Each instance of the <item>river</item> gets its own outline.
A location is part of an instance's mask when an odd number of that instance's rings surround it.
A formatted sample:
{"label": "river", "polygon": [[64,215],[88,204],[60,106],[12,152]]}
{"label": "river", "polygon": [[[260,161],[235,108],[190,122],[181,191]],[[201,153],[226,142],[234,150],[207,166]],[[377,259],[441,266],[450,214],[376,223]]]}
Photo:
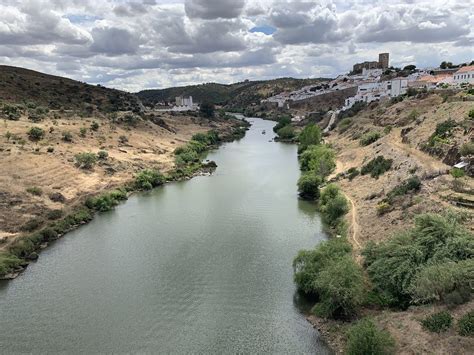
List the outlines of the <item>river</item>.
{"label": "river", "polygon": [[302,314],[304,303],[296,296],[292,276],[291,262],[299,249],[313,247],[325,237],[314,205],[297,199],[296,182],[299,176],[296,146],[272,142],[274,122],[251,118],[252,126],[243,139],[222,146],[206,157],[217,162],[218,168],[212,176],[201,176],[188,181],[168,184],[151,192],[135,195],[112,211],[98,215],[92,222],[70,233],[43,251],[38,261],[34,263],[16,280],[0,283],[0,353],[32,353],[137,353],[313,353],[324,354],[331,353]]}

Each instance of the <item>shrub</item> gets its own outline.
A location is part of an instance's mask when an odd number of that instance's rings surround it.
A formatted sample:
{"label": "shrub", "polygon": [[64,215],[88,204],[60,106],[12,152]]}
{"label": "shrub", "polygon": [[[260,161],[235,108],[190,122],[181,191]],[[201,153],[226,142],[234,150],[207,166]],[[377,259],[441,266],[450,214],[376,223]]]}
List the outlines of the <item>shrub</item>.
{"label": "shrub", "polygon": [[35,218],[31,219],[19,228],[23,231],[30,232],[31,232],[36,229],[42,225],[42,220],[38,218]]}
{"label": "shrub", "polygon": [[86,152],[82,152],[84,153],[79,153],[75,155],[75,164],[78,168],[85,169],[90,169],[94,166],[97,161],[97,157],[94,153]]}
{"label": "shrub", "polygon": [[62,137],[63,141],[68,142],[72,142],[73,138],[72,134],[70,132],[66,131],[62,133]]}
{"label": "shrub", "polygon": [[357,168],[353,167],[347,171],[348,180],[349,179],[351,181],[357,176],[360,174],[359,170]]}
{"label": "shrub", "polygon": [[328,176],[336,167],[335,158],[335,154],[333,150],[326,145],[309,146],[299,157],[300,167],[302,171],[313,171],[324,178]]}
{"label": "shrub", "polygon": [[44,138],[45,132],[44,130],[38,127],[31,127],[28,132],[28,136],[31,140],[36,141],[40,140]]}
{"label": "shrub", "polygon": [[48,211],[47,216],[48,219],[51,220],[55,220],[61,218],[63,215],[63,211],[60,209],[54,209],[56,210],[52,210]]}
{"label": "shrub", "polygon": [[201,115],[205,117],[210,118],[214,117],[215,107],[216,106],[212,103],[207,101],[201,103],[199,112],[200,112]]}
{"label": "shrub", "polygon": [[376,178],[377,178],[391,168],[393,161],[392,159],[386,159],[382,156],[377,156],[377,157],[373,159],[368,163],[362,167],[361,172],[362,176],[370,173],[371,177]]}
{"label": "shrub", "polygon": [[147,170],[143,170],[136,176],[135,181],[135,188],[141,190],[149,190],[157,186],[161,185],[165,182],[165,178],[159,171]]}
{"label": "shrub", "polygon": [[391,205],[388,203],[383,201],[379,203],[376,208],[377,212],[377,215],[381,216],[387,213],[391,210]]}
{"label": "shrub", "polygon": [[48,153],[50,153],[54,152],[54,147],[48,147],[47,150]]}
{"label": "shrub", "polygon": [[362,270],[349,254],[336,260],[332,260],[318,275],[314,282],[315,287],[320,297],[320,301],[313,309],[315,313],[319,316],[327,318],[339,318],[348,319],[356,314],[364,299],[364,283]]}
{"label": "shrub", "polygon": [[389,126],[384,127],[383,133],[386,135],[390,133],[391,132],[393,127],[389,125]]}
{"label": "shrub", "polygon": [[99,129],[99,125],[98,123],[94,121],[94,122],[91,123],[91,127],[90,127],[92,131],[97,131]]}
{"label": "shrub", "polygon": [[286,127],[280,128],[277,132],[277,136],[278,134],[279,138],[289,140],[293,139],[295,136],[295,132],[293,127],[289,125],[285,126]]}
{"label": "shrub", "polygon": [[458,333],[462,336],[474,336],[474,309],[461,317],[458,322]]}
{"label": "shrub", "polygon": [[128,138],[124,135],[120,135],[122,136],[119,136],[118,140],[120,144],[124,144],[128,142]]}
{"label": "shrub", "polygon": [[405,309],[411,302],[428,301],[442,298],[446,295],[455,291],[462,292],[467,282],[472,282],[473,274],[465,276],[467,270],[472,269],[472,261],[462,261],[472,259],[474,252],[474,241],[472,235],[462,227],[459,221],[459,216],[449,213],[442,215],[429,213],[416,216],[414,222],[415,226],[404,233],[399,234],[377,245],[373,243],[368,243],[362,253],[364,257],[364,264],[376,290],[387,293],[394,301],[394,305]]}
{"label": "shrub", "polygon": [[447,311],[442,311],[431,315],[425,318],[421,322],[422,326],[427,330],[431,332],[441,333],[449,329],[452,323],[452,317]]}
{"label": "shrub", "polygon": [[96,197],[87,199],[85,204],[88,208],[96,210],[101,212],[105,212],[110,210],[114,207],[121,201],[127,199],[127,195],[125,191],[121,190],[115,190],[110,192],[104,193]]}
{"label": "shrub", "polygon": [[380,132],[372,131],[363,135],[360,139],[360,145],[362,146],[366,146],[371,144],[378,140],[381,136]]}
{"label": "shrub", "polygon": [[474,118],[474,109],[471,109],[468,114],[469,119],[470,118]]}
{"label": "shrub", "polygon": [[20,267],[23,262],[17,256],[7,252],[1,251],[0,252],[0,275],[4,275],[19,267]]}
{"label": "shrub", "polygon": [[[471,270],[474,270],[474,259],[468,259],[456,262],[452,261],[434,263],[424,266],[418,271],[411,284],[411,292],[414,302],[429,302],[443,300],[446,304],[453,305],[464,303],[470,299],[470,292],[468,291],[466,296],[464,290],[470,290],[470,283],[474,283],[474,275]],[[474,247],[474,243],[471,242],[471,247]]]}
{"label": "shrub", "polygon": [[299,138],[298,136],[299,142],[298,153],[301,153],[305,151],[309,146],[314,145],[318,145],[321,143],[322,135],[321,130],[318,125],[312,124],[308,124],[302,131],[299,135]]}
{"label": "shrub", "polygon": [[395,343],[394,341],[388,332],[379,330],[371,319],[364,318],[349,328],[347,336],[348,339],[346,353],[349,355],[383,355],[392,353]]}
{"label": "shrub", "polygon": [[16,105],[3,104],[2,112],[3,116],[10,120],[15,120],[13,121],[19,120],[22,111],[20,107]]}
{"label": "shrub", "polygon": [[465,173],[463,169],[457,168],[452,168],[450,172],[453,177],[456,178],[460,178],[465,176]]}
{"label": "shrub", "polygon": [[408,118],[407,116],[409,122],[416,120],[418,118],[419,114],[417,110],[414,109],[409,113]]}
{"label": "shrub", "polygon": [[100,160],[106,160],[108,157],[108,152],[104,150],[100,150],[97,154],[97,158]]}
{"label": "shrub", "polygon": [[462,145],[459,151],[461,155],[461,156],[465,156],[474,155],[474,142],[467,142]]}
{"label": "shrub", "polygon": [[273,131],[276,133],[282,128],[290,124],[291,123],[291,119],[290,117],[285,115],[286,116],[283,116],[278,119],[278,123],[273,127]]}
{"label": "shrub", "polygon": [[81,127],[80,130],[80,137],[84,137],[82,138],[86,137],[87,132],[87,128],[83,127]]}
{"label": "shrub", "polygon": [[320,194],[319,187],[322,182],[322,178],[313,172],[307,172],[300,177],[298,181],[298,191],[300,196],[305,199],[314,200],[318,199]]}
{"label": "shrub", "polygon": [[331,184],[323,190],[321,197],[320,204],[320,209],[322,213],[324,221],[331,227],[335,227],[339,224],[341,219],[344,215],[348,213],[349,209],[348,203],[346,197],[339,192],[332,198],[327,199],[327,191]]}
{"label": "shrub", "polygon": [[319,273],[329,264],[331,260],[337,260],[351,252],[351,246],[345,238],[334,238],[320,243],[317,247],[311,250],[301,250],[295,258],[293,262],[294,276],[294,280],[299,290],[307,294],[318,294],[317,290],[315,286],[315,281],[318,277]]}
{"label": "shrub", "polygon": [[405,181],[401,184],[392,189],[387,195],[387,198],[385,202],[392,203],[393,199],[398,196],[402,196],[412,192],[416,192],[420,190],[421,188],[421,183],[420,179],[416,176],[412,176]]}
{"label": "shrub", "polygon": [[27,192],[33,195],[37,196],[41,196],[43,192],[41,188],[34,186],[26,189]]}

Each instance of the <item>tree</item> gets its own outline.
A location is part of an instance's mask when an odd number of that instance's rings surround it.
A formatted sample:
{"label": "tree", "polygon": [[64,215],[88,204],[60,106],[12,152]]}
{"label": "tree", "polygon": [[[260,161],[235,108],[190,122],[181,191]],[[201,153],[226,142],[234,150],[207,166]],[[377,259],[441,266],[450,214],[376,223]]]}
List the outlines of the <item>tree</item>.
{"label": "tree", "polygon": [[388,332],[379,330],[374,323],[370,319],[364,318],[349,328],[348,335],[348,340],[346,352],[350,355],[381,355],[390,354],[395,344],[393,340]]}
{"label": "tree", "polygon": [[410,71],[412,71],[416,69],[416,66],[414,65],[408,65],[404,67],[403,70]]}
{"label": "tree", "polygon": [[76,166],[83,169],[90,169],[94,166],[97,161],[97,157],[94,153],[86,152],[82,153],[75,154]]}
{"label": "tree", "polygon": [[277,134],[280,139],[290,140],[294,138],[295,136],[295,132],[293,127],[289,125],[286,126],[281,128],[277,131]]}
{"label": "tree", "polygon": [[214,116],[215,108],[214,104],[212,102],[204,101],[206,102],[202,102],[200,106],[200,111],[201,115],[208,118],[212,118]]}
{"label": "tree", "polygon": [[40,140],[44,137],[45,133],[44,130],[38,127],[31,127],[28,132],[28,136],[31,140],[35,141],[39,141]]}
{"label": "tree", "polygon": [[318,145],[314,146],[309,146],[299,157],[301,171],[314,171],[316,175],[320,175],[324,178],[328,176],[336,167],[335,160],[335,153],[331,148],[326,145]]}
{"label": "tree", "polygon": [[299,137],[299,144],[298,153],[301,153],[306,150],[309,146],[314,145],[318,145],[321,143],[322,135],[321,130],[318,125],[312,124],[308,124],[303,130],[300,134]]}
{"label": "tree", "polygon": [[278,123],[273,127],[273,131],[276,133],[282,128],[290,124],[291,123],[291,119],[290,117],[285,115],[286,116],[282,116],[278,119]]}
{"label": "tree", "polygon": [[318,199],[320,194],[319,191],[319,187],[322,182],[322,178],[314,173],[312,172],[306,172],[299,178],[298,183],[298,190],[299,194],[302,198],[310,200],[314,200]]}

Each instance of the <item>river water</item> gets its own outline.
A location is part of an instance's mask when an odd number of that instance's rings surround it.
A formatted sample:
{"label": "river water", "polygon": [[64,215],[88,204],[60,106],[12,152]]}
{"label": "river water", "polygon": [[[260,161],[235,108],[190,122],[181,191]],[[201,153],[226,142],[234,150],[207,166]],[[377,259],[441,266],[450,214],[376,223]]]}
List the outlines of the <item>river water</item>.
{"label": "river water", "polygon": [[90,223],[70,233],[42,252],[38,262],[31,264],[23,274],[14,281],[0,283],[0,353],[32,352],[37,353],[137,353],[311,353],[326,354],[330,352],[303,316],[304,302],[297,297],[292,279],[291,261],[299,249],[312,247],[325,238],[315,206],[297,199],[296,184],[299,175],[296,146],[271,142],[273,122],[251,118],[252,126],[244,139],[225,144],[207,157],[219,166],[212,176],[197,177],[189,181],[169,184],[149,193],[135,195],[113,211],[100,214]]}

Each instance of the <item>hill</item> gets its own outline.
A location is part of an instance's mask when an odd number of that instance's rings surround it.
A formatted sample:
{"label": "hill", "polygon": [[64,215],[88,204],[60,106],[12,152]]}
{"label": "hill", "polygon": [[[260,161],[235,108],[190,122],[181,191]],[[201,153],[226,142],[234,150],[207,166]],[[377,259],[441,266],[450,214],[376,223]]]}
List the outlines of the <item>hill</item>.
{"label": "hill", "polygon": [[276,79],[263,81],[246,81],[227,85],[225,84],[211,83],[163,89],[144,90],[137,93],[137,95],[145,105],[151,106],[161,102],[173,102],[177,96],[192,96],[194,101],[199,103],[205,101],[210,101],[217,105],[225,105],[230,108],[244,108],[249,105],[258,103],[263,99],[284,91],[292,91],[308,85],[315,84],[328,79],[308,79],[280,78]]}
{"label": "hill", "polygon": [[2,65],[0,68],[0,101],[9,103],[22,104],[34,103],[54,110],[64,109],[69,110],[92,112],[96,110],[103,112],[128,111],[140,112],[143,109],[141,103],[135,95],[115,89],[111,89],[100,86],[95,86],[70,79],[46,74],[23,68]]}

